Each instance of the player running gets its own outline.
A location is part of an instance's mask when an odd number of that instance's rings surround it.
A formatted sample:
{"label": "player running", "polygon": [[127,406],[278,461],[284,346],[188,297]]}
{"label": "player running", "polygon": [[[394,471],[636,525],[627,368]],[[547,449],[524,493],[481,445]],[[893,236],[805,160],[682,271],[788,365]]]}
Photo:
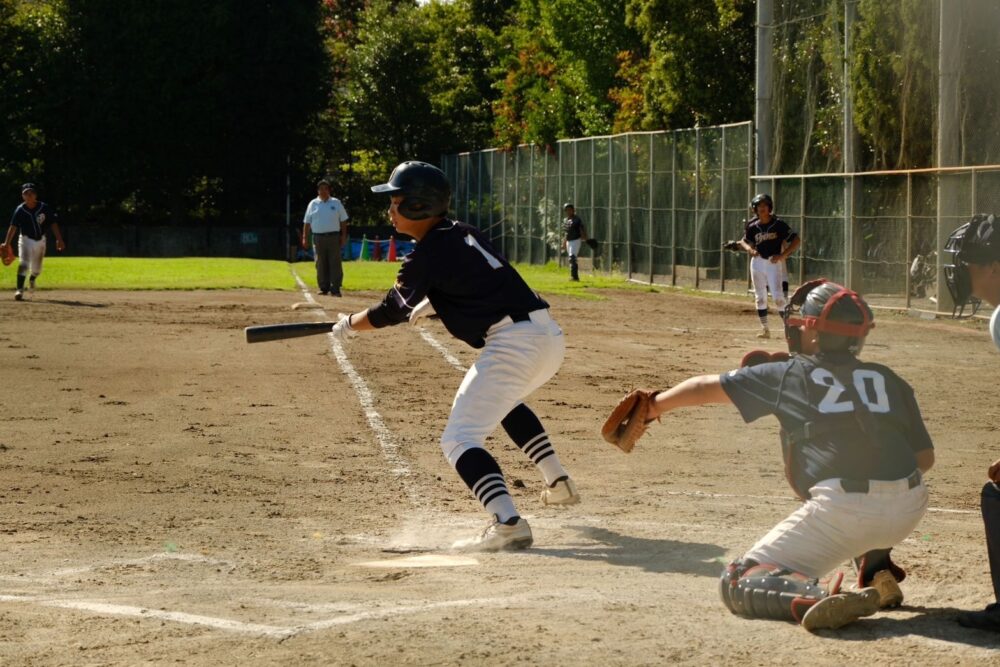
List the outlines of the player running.
{"label": "player running", "polygon": [[16,288],[14,298],[19,301],[23,299],[25,281],[27,277],[29,293],[33,293],[36,285],[36,280],[42,269],[42,264],[46,250],[46,230],[50,227],[56,239],[56,248],[60,251],[64,250],[65,246],[54,212],[47,204],[38,200],[35,186],[31,183],[27,183],[22,186],[22,203],[15,210],[3,244],[0,244],[0,255],[13,241],[15,236],[19,236],[19,263]]}
{"label": "player running", "polygon": [[799,247],[801,240],[795,232],[781,219],[773,215],[773,199],[767,194],[757,194],[750,203],[756,215],[747,224],[745,234],[740,243],[751,256],[751,278],[755,295],[757,312],[762,329],[757,338],[769,338],[767,295],[769,289],[780,315],[783,316],[786,305],[787,275],[785,260]]}
{"label": "player running", "polygon": [[387,183],[372,187],[372,192],[390,194],[389,218],[397,231],[416,238],[415,249],[405,257],[395,283],[380,304],[351,315],[343,315],[333,329],[333,335],[344,341],[359,332],[409,322],[415,324],[435,313],[451,334],[482,352],[465,375],[454,400],[440,444],[447,459],[493,519],[481,536],[456,546],[487,551],[529,548],[533,540],[529,525],[516,509],[498,463],[482,445],[499,423],[539,470],[547,484],[540,497],[545,505],[567,505],[579,502],[576,487],[561,464],[541,422],[523,400],[557,373],[566,352],[563,333],[549,314],[548,306],[474,227],[446,217],[452,189],[443,172],[428,163],[410,161],[396,167]]}
{"label": "player running", "polygon": [[825,588],[818,580],[858,554],[885,554],[913,531],[927,509],[928,495],[922,476],[934,463],[934,450],[911,387],[889,368],[857,359],[874,321],[871,309],[859,295],[834,283],[820,280],[804,284],[790,300],[793,307],[801,306],[801,314],[790,313],[785,324],[791,359],[748,366],[723,374],[694,377],[656,395],[645,415],[649,421],[673,409],[710,403],[733,403],[747,423],[773,413],[785,431],[782,442],[787,479],[805,503],[724,569],[719,587],[723,602],[733,613],[752,618],[782,619],[801,623],[807,629],[836,628],[876,612],[883,603],[879,589],[872,587],[840,593],[841,574],[833,577]]}

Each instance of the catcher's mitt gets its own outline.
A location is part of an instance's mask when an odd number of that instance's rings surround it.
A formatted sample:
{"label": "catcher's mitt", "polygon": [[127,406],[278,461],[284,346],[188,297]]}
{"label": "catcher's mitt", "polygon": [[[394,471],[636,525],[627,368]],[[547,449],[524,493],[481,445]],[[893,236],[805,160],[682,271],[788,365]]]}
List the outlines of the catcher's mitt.
{"label": "catcher's mitt", "polygon": [[631,452],[639,438],[644,434],[650,422],[645,419],[651,402],[659,392],[644,390],[633,390],[621,399],[605,422],[602,428],[602,435],[605,440],[627,453]]}
{"label": "catcher's mitt", "polygon": [[592,238],[588,238],[585,242],[595,253],[598,251],[599,245],[598,241]]}
{"label": "catcher's mitt", "polygon": [[0,253],[0,261],[6,266],[11,264],[14,260],[16,256],[15,255],[12,246],[9,244],[4,244]]}
{"label": "catcher's mitt", "polygon": [[746,353],[741,360],[740,367],[755,366],[766,363],[785,361],[789,360],[790,356],[787,352],[779,351],[771,353],[765,350],[758,349]]}

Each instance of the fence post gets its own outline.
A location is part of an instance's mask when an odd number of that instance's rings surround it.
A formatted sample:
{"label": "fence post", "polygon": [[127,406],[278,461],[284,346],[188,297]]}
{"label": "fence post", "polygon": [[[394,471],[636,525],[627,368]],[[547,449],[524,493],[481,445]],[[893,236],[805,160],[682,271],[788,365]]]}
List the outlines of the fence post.
{"label": "fence post", "polygon": [[677,277],[677,271],[676,267],[677,257],[676,224],[676,152],[677,130],[672,131],[671,150],[672,156],[671,173],[671,285],[676,287]]}
{"label": "fence post", "polygon": [[905,302],[908,309],[911,305],[911,277],[909,269],[909,265],[912,255],[912,174],[907,172],[906,191],[906,213],[905,236],[905,252],[906,262],[904,263],[905,283]]}
{"label": "fence post", "polygon": [[614,200],[613,193],[613,142],[610,136],[607,140],[608,146],[608,191],[606,200],[608,213],[607,245],[610,250],[609,265],[607,269],[608,274],[612,271],[614,264],[614,244],[613,240],[614,236],[613,231],[614,222],[613,209],[612,205]]}
{"label": "fence post", "polygon": [[654,280],[654,245],[653,241],[654,217],[654,133],[649,133],[649,155],[648,188],[649,192],[648,197],[648,217],[647,224],[648,228],[647,235],[649,266],[649,284],[653,284]]}
{"label": "fence post", "polygon": [[725,293],[725,272],[726,265],[725,260],[726,252],[721,249],[721,243],[725,238],[726,168],[726,139],[727,129],[723,127],[722,132],[722,136],[720,184],[720,212],[719,216],[720,232],[719,268],[720,276],[720,292]]}
{"label": "fence post", "polygon": [[848,289],[855,290],[854,261],[854,221],[855,177],[853,174],[848,177],[845,190],[845,216],[846,220],[845,235],[845,285]]}
{"label": "fence post", "polygon": [[519,162],[520,164],[519,152],[520,146],[514,148],[514,213],[513,217],[514,237],[513,241],[514,243],[512,256],[514,262],[518,261],[519,255],[519,247],[518,243],[519,237],[519,208]]}
{"label": "fence post", "polygon": [[[800,177],[800,219],[799,232],[800,238],[805,239],[806,217],[806,180]],[[804,272],[805,258],[803,246],[800,242],[799,266],[798,277],[799,286],[805,282]]]}
{"label": "fence post", "polygon": [[630,139],[630,133],[625,133],[625,200],[626,206],[625,213],[626,235],[626,274],[629,280],[632,275],[632,251],[631,228],[631,208],[630,153],[631,144]]}
{"label": "fence post", "polygon": [[701,170],[700,153],[700,127],[696,126],[695,131],[696,142],[695,163],[695,207],[694,231],[695,283],[696,290],[700,287],[700,201],[701,196],[700,187],[700,174]]}

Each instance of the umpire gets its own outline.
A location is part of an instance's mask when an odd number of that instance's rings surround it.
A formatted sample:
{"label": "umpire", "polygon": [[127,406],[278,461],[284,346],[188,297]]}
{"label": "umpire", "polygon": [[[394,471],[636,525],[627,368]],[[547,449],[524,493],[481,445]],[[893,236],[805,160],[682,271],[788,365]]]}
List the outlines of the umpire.
{"label": "umpire", "polygon": [[[976,215],[971,220],[954,231],[948,241],[945,252],[952,255],[952,263],[945,265],[946,283],[956,305],[965,304],[971,295],[982,299],[997,307],[990,320],[990,329],[996,344],[1000,348],[1000,337],[997,333],[1000,313],[1000,221],[993,215]],[[981,491],[981,511],[985,529],[987,548],[995,602],[988,604],[984,610],[961,613],[957,619],[958,623],[966,627],[1000,633],[1000,459],[996,459],[986,470],[987,480]]]}
{"label": "umpire", "polygon": [[346,244],[348,215],[345,208],[338,199],[331,197],[329,181],[324,179],[317,183],[318,196],[308,204],[303,221],[302,246],[305,247],[311,231],[317,274],[317,283],[321,295],[340,296],[343,278],[342,261],[342,247]]}

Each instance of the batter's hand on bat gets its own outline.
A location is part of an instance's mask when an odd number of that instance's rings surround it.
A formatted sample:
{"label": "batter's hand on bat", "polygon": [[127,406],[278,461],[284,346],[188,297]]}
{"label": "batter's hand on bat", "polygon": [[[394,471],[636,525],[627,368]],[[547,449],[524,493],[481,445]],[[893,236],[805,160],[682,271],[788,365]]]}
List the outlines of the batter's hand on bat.
{"label": "batter's hand on bat", "polygon": [[424,323],[424,321],[437,313],[427,297],[424,297],[411,312],[408,319],[410,325],[415,327],[420,326]]}
{"label": "batter's hand on bat", "polygon": [[350,316],[339,312],[338,317],[338,321],[332,328],[331,332],[335,338],[342,342],[346,342],[359,334],[351,327]]}

